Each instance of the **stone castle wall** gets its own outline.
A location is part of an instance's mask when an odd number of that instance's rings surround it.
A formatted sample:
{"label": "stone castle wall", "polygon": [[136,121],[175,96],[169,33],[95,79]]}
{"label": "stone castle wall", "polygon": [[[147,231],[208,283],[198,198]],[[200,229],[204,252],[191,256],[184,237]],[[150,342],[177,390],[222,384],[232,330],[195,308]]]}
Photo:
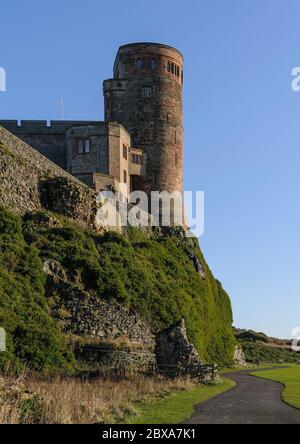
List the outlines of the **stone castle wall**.
{"label": "stone castle wall", "polygon": [[71,218],[88,226],[95,228],[96,205],[96,199],[93,191],[62,169],[18,138],[0,126],[0,204],[5,206],[20,214],[31,212],[39,211],[45,208]]}
{"label": "stone castle wall", "polygon": [[36,121],[24,120],[19,122],[16,120],[0,120],[0,126],[6,129],[31,146],[62,168],[66,170],[67,164],[67,151],[65,135],[66,130],[71,127],[96,124],[98,122],[86,121],[50,121],[49,123],[46,121]]}

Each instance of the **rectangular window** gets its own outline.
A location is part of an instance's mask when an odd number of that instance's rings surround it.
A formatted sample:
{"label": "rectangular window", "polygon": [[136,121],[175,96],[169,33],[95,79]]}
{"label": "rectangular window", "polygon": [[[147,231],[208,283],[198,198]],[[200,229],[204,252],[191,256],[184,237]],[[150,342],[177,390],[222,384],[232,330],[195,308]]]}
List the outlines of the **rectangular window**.
{"label": "rectangular window", "polygon": [[124,182],[126,185],[127,181],[127,172],[128,171],[124,170]]}
{"label": "rectangular window", "polygon": [[83,140],[79,140],[78,145],[78,154],[83,154],[84,150],[84,144]]}
{"label": "rectangular window", "polygon": [[136,68],[140,70],[142,67],[142,62],[140,58],[139,58],[137,59],[136,60]]}
{"label": "rectangular window", "polygon": [[128,155],[128,151],[127,146],[123,144],[123,155],[124,159],[126,159],[127,161]]}
{"label": "rectangular window", "polygon": [[132,157],[132,163],[137,164],[142,164],[142,156],[135,154],[133,154]]}
{"label": "rectangular window", "polygon": [[78,154],[89,154],[90,152],[90,139],[82,139],[78,141]]}
{"label": "rectangular window", "polygon": [[152,86],[143,86],[142,89],[142,97],[151,97],[153,92],[153,90]]}

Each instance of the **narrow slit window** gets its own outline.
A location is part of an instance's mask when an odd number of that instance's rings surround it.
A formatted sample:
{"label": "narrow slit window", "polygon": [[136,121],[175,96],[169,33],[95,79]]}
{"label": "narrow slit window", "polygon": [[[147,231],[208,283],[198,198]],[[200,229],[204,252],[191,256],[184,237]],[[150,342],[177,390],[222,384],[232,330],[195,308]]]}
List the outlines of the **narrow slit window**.
{"label": "narrow slit window", "polygon": [[153,93],[153,89],[152,86],[143,86],[142,89],[142,97],[151,97]]}
{"label": "narrow slit window", "polygon": [[83,140],[79,140],[78,145],[78,154],[83,154],[84,150],[84,145]]}
{"label": "narrow slit window", "polygon": [[128,155],[128,150],[126,145],[123,145],[123,155],[124,159],[126,159],[127,161]]}

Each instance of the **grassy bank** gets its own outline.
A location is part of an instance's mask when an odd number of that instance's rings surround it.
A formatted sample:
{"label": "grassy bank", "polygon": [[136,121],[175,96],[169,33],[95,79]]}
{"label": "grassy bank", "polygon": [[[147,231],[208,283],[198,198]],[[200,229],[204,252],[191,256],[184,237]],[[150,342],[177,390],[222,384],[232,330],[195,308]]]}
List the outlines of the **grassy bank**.
{"label": "grassy bank", "polygon": [[285,387],[282,396],[283,400],[288,404],[299,409],[300,409],[300,365],[293,365],[288,368],[284,369],[278,369],[267,371],[262,372],[264,373],[255,372],[251,374],[261,378],[268,379],[282,383]]}
{"label": "grassy bank", "polygon": [[72,284],[74,289],[79,288],[86,293],[87,302],[91,296],[110,303],[117,302],[135,311],[156,333],[181,319],[185,319],[189,338],[198,351],[203,361],[214,362],[224,366],[231,363],[234,345],[232,330],[232,313],[230,300],[219,281],[215,280],[203,257],[196,239],[186,238],[174,229],[163,235],[154,232],[150,235],[141,230],[131,228],[126,235],[110,232],[98,235],[52,213],[27,214],[23,219],[0,206],[0,326],[5,328],[7,337],[7,351],[0,354],[0,369],[18,370],[27,369],[50,374],[58,371],[71,372],[79,367],[72,352],[70,332],[77,335],[77,323],[69,327],[67,335],[63,328],[65,318],[72,317],[68,310],[60,310],[65,287],[49,284],[42,265],[51,259]]}
{"label": "grassy bank", "polygon": [[0,424],[101,424],[126,423],[128,418],[139,414],[141,406],[146,405],[156,400],[168,397],[173,393],[184,393],[197,387],[196,383],[188,379],[179,378],[174,380],[162,378],[136,378],[119,381],[98,379],[86,380],[81,380],[74,378],[43,378],[30,376],[22,376],[17,378],[11,377],[0,378]]}
{"label": "grassy bank", "polygon": [[122,424],[147,424],[179,423],[192,416],[195,405],[231,388],[234,386],[234,382],[226,379],[216,385],[198,386],[195,382],[188,379],[180,378],[173,380],[161,378],[137,378],[120,381],[104,380],[81,380],[74,378],[53,378],[43,379],[31,376],[21,376],[17,378],[11,377],[0,377],[0,424]]}
{"label": "grassy bank", "polygon": [[221,383],[214,385],[208,385],[199,387],[173,394],[160,400],[157,400],[147,405],[140,407],[140,411],[138,415],[131,417],[129,422],[135,424],[175,424],[189,419],[193,414],[195,405],[196,405],[234,387],[235,383],[229,379],[223,378]]}

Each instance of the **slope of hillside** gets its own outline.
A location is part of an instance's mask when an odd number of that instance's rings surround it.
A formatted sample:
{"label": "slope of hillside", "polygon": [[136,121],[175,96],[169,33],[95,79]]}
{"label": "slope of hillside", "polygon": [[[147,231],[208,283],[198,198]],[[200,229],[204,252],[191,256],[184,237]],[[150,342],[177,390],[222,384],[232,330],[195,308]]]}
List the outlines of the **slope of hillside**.
{"label": "slope of hillside", "polygon": [[[182,230],[147,232],[131,228],[124,234],[111,233],[101,234],[92,229],[95,212],[94,195],[90,190],[7,131],[0,128],[0,286],[0,325],[7,330],[7,352],[0,355],[1,365],[28,366],[37,370],[73,369],[79,365],[73,354],[74,336],[82,336],[91,335],[93,340],[108,340],[124,336],[132,342],[137,337],[143,346],[147,346],[152,340],[151,336],[182,318],[186,320],[189,338],[199,352],[202,360],[228,365],[232,359],[235,340],[232,333],[232,314],[230,300],[220,283],[215,280],[202,255],[197,240],[185,237]],[[45,195],[45,181],[49,187]]]}
{"label": "slope of hillside", "polygon": [[[96,296],[99,300],[116,301],[137,311],[142,318],[148,322],[154,332],[170,325],[182,317],[186,319],[190,340],[197,348],[203,360],[228,364],[232,358],[234,341],[231,330],[232,316],[230,301],[222,286],[213,277],[203,258],[195,240],[191,241],[172,233],[162,236],[150,236],[138,230],[129,231],[128,236],[112,233],[100,236],[91,231],[82,230],[65,221],[57,226],[45,228],[35,221],[34,217],[25,216],[23,220],[2,207],[0,211],[1,272],[0,289],[0,323],[8,332],[8,352],[0,357],[2,361],[14,361],[23,362],[37,369],[61,367],[72,361],[70,354],[66,353],[66,337],[61,328],[61,323],[51,316],[50,306],[51,301],[45,297],[46,278],[43,272],[43,264],[48,259],[53,259],[62,266],[65,272],[76,276],[77,284],[89,297]],[[206,276],[202,278],[190,258],[191,251],[198,257]]]}
{"label": "slope of hillside", "polygon": [[292,350],[291,344],[292,340],[288,340],[269,337],[264,333],[251,330],[243,330],[234,328],[233,330],[236,338],[242,347],[247,363],[278,363],[287,362],[295,363],[300,361],[300,354]]}

